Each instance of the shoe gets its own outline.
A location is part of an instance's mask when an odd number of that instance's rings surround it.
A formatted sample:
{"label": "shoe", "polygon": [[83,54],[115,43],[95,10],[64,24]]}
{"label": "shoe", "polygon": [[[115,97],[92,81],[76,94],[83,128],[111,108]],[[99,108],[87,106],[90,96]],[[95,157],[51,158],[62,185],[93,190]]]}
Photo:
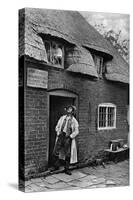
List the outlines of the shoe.
{"label": "shoe", "polygon": [[69,175],[73,175],[72,174],[70,170],[65,170],[65,174]]}
{"label": "shoe", "polygon": [[53,167],[49,170],[52,172],[60,169],[58,168],[60,167]]}

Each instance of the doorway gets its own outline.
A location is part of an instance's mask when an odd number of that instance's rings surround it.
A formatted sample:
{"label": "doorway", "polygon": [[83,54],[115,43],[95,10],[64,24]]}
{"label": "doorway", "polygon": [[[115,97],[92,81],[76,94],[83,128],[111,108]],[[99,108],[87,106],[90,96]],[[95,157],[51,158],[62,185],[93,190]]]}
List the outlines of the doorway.
{"label": "doorway", "polygon": [[75,105],[76,101],[76,98],[74,97],[62,96],[50,95],[49,102],[50,106],[49,115],[49,167],[52,166],[53,162],[52,164],[52,155],[55,143],[56,137],[56,133],[55,128],[58,121],[61,116],[65,114],[65,112],[64,108],[69,105]]}

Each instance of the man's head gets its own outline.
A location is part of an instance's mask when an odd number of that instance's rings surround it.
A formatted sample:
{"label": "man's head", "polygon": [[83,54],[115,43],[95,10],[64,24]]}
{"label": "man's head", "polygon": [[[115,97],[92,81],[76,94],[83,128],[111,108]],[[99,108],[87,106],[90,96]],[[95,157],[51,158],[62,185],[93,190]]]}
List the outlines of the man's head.
{"label": "man's head", "polygon": [[67,113],[67,115],[73,115],[76,110],[76,107],[72,105],[68,106],[65,108],[65,109]]}

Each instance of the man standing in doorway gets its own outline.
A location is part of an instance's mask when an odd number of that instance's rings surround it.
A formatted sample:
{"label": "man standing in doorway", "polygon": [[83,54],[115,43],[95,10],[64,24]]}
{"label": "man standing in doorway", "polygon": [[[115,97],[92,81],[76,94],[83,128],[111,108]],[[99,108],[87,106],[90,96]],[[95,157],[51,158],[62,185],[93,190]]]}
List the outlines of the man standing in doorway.
{"label": "man standing in doorway", "polygon": [[66,108],[66,115],[63,115],[59,120],[55,129],[57,133],[57,136],[53,153],[54,161],[54,167],[55,169],[59,168],[59,159],[64,159],[65,161],[65,173],[69,175],[71,175],[71,173],[69,167],[70,163],[76,163],[77,161],[77,151],[75,138],[79,133],[79,125],[77,121],[74,116],[74,113],[76,109],[76,107],[72,105],[71,105]]}

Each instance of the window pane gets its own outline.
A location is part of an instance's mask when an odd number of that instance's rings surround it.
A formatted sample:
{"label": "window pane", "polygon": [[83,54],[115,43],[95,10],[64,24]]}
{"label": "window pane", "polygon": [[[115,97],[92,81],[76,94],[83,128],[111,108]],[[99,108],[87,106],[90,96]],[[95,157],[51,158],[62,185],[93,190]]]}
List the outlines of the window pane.
{"label": "window pane", "polygon": [[102,75],[103,69],[103,58],[98,56],[94,56],[94,60],[97,71],[98,74],[101,75]]}
{"label": "window pane", "polygon": [[114,107],[108,107],[108,119],[107,123],[108,127],[113,127],[114,125]]}
{"label": "window pane", "polygon": [[106,107],[99,107],[99,127],[106,127]]}
{"label": "window pane", "polygon": [[47,55],[47,59],[49,63],[50,61],[50,42],[47,42],[46,40],[45,45]]}
{"label": "window pane", "polygon": [[57,65],[61,65],[62,67],[63,61],[63,49],[62,45],[59,44],[55,42],[52,42],[52,47],[51,45],[52,49],[52,63]]}
{"label": "window pane", "polygon": [[59,42],[53,41],[45,41],[45,47],[47,55],[47,58],[48,62],[54,65],[58,65],[63,66],[64,62],[64,47],[63,45],[58,43]]}
{"label": "window pane", "polygon": [[97,73],[100,74],[100,59],[101,58],[97,57],[95,59],[96,69],[97,67]]}

